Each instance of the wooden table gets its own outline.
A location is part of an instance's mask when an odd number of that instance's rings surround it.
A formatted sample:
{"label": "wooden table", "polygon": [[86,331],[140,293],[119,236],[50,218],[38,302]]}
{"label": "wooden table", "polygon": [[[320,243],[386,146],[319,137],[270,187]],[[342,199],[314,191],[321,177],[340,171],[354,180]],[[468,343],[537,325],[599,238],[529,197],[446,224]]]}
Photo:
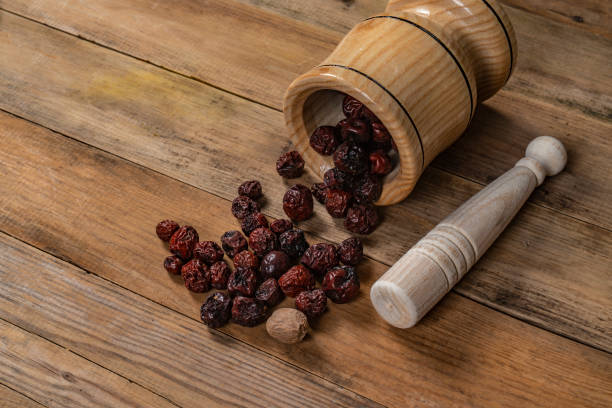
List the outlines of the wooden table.
{"label": "wooden table", "polygon": [[[168,249],[153,235],[156,222],[166,217],[196,226],[202,239],[217,239],[224,231],[237,228],[228,208],[241,180],[260,178],[268,198],[264,211],[270,217],[283,217],[280,201],[286,187],[274,171],[274,159],[289,146],[281,111],[282,94],[292,79],[324,58],[354,23],[385,8],[384,0],[209,0],[195,1],[103,0],[93,1],[13,0],[0,3],[0,329],[0,407],[146,406],[151,407],[299,406],[303,407],[608,406],[612,405],[612,31],[610,3],[604,0],[503,1],[517,31],[520,51],[517,69],[504,90],[481,106],[469,131],[427,169],[413,194],[401,204],[384,210],[384,223],[366,242],[367,261],[360,267],[362,294],[353,304],[331,305],[307,341],[286,347],[268,337],[263,326],[250,329],[231,324],[219,330],[208,330],[199,320],[199,308],[206,294],[193,294],[161,268]],[[462,282],[417,327],[405,331],[387,326],[375,313],[367,297],[371,283],[436,223],[520,158],[528,141],[540,134],[554,135],[564,142],[570,155],[567,170],[538,189],[507,230]],[[341,241],[346,233],[317,206],[317,216],[303,224],[312,241]]]}

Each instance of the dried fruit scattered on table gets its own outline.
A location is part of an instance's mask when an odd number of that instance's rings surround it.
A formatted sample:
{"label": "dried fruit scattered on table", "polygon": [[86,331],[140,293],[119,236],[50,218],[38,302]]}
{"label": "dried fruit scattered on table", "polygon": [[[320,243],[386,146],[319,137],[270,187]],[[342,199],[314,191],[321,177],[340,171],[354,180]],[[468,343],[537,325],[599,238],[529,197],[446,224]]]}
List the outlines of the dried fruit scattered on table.
{"label": "dried fruit scattered on table", "polygon": [[255,212],[259,212],[260,208],[258,203],[252,199],[246,196],[237,196],[233,201],[231,207],[232,214],[238,219],[242,220],[244,218],[248,215]]}
{"label": "dried fruit scattered on table", "polygon": [[355,237],[351,237],[341,242],[338,248],[338,252],[340,261],[346,265],[354,266],[361,262],[363,255],[363,245],[360,239]]}
{"label": "dried fruit scattered on table", "polygon": [[156,229],[156,233],[159,238],[163,241],[168,242],[171,238],[174,233],[180,228],[179,224],[172,220],[163,220],[157,224]]}
{"label": "dried fruit scattered on table", "polygon": [[200,316],[203,323],[212,328],[218,328],[226,324],[229,320],[231,316],[232,302],[232,298],[227,294],[220,292],[215,292],[207,298],[201,307]]}
{"label": "dried fruit scattered on table", "polygon": [[342,105],[343,112],[347,118],[357,117],[361,116],[361,112],[363,107],[362,103],[349,95],[346,95],[343,100]]}
{"label": "dried fruit scattered on table", "polygon": [[266,320],[267,312],[267,308],[264,303],[260,302],[255,299],[241,296],[234,297],[231,314],[232,316],[232,320],[236,323],[243,326],[252,327],[258,325]]}
{"label": "dried fruit scattered on table", "polygon": [[281,251],[271,251],[262,258],[260,272],[263,279],[273,278],[277,279],[285,273],[291,266],[291,261],[289,257],[285,252]]}
{"label": "dried fruit scattered on table", "polygon": [[307,242],[303,231],[299,229],[291,229],[281,234],[279,238],[279,243],[280,249],[288,255],[293,258],[299,258],[305,252],[309,245]]}
{"label": "dried fruit scattered on table", "polygon": [[324,183],[316,183],[311,186],[311,192],[313,196],[319,203],[324,204],[325,204],[326,200],[326,195],[330,188]]}
{"label": "dried fruit scattered on table", "polygon": [[369,156],[370,166],[370,173],[376,175],[385,175],[391,172],[392,168],[391,160],[389,156],[381,150],[376,150],[378,151],[371,152]]}
{"label": "dried fruit scattered on table", "polygon": [[277,161],[276,165],[276,169],[279,175],[285,178],[296,178],[301,176],[304,168],[305,163],[299,152],[295,151],[291,151],[281,155]]}
{"label": "dried fruit scattered on table", "polygon": [[216,242],[212,241],[202,241],[197,243],[194,247],[193,252],[193,256],[199,259],[206,264],[210,266],[214,263],[223,259],[224,253],[222,249]]}
{"label": "dried fruit scattered on table", "polygon": [[340,127],[340,131],[341,137],[344,142],[349,141],[360,144],[365,144],[370,140],[371,136],[371,132],[369,123],[361,119],[357,118],[350,118],[342,123]]}
{"label": "dried fruit scattered on table", "polygon": [[188,260],[192,257],[193,249],[199,238],[197,231],[192,226],[182,226],[172,236],[169,243],[169,248],[172,253],[184,260]]}
{"label": "dried fruit scattered on table", "polygon": [[312,273],[304,265],[297,265],[292,267],[278,279],[278,283],[284,294],[291,297],[295,297],[301,292],[305,290],[312,290],[315,286],[315,279]]}
{"label": "dried fruit scattered on table", "polygon": [[234,256],[233,261],[235,268],[250,268],[257,269],[259,266],[259,258],[254,254],[250,251],[244,250]]}
{"label": "dried fruit scattered on table", "polygon": [[364,205],[360,204],[349,208],[344,223],[345,227],[350,231],[357,234],[367,235],[373,232],[379,224],[379,219],[376,210],[373,206],[368,204]]}
{"label": "dried fruit scattered on table", "polygon": [[282,343],[291,344],[300,342],[310,330],[307,318],[303,313],[298,310],[290,308],[280,308],[273,312],[266,322],[266,330],[271,337]]}
{"label": "dried fruit scattered on table", "polygon": [[258,228],[251,233],[248,240],[250,246],[252,250],[257,256],[262,257],[271,251],[277,249],[277,237],[270,229],[266,228]]}
{"label": "dried fruit scattered on table", "polygon": [[174,274],[177,275],[181,273],[181,267],[183,266],[183,262],[178,256],[172,255],[174,256],[169,256],[165,258],[164,263],[164,267],[168,273]]}
{"label": "dried fruit scattered on table", "polygon": [[313,213],[313,203],[312,194],[306,186],[300,184],[296,184],[289,188],[284,195],[283,200],[283,209],[289,218],[295,221],[303,221],[311,217]]}
{"label": "dried fruit scattered on table", "polygon": [[310,291],[303,291],[296,297],[295,302],[296,308],[305,314],[307,317],[312,319],[321,316],[325,312],[327,303],[327,297],[322,289],[315,289]]}
{"label": "dried fruit scattered on table", "polygon": [[212,288],[219,289],[226,289],[227,287],[229,277],[231,273],[231,270],[229,266],[225,261],[221,260],[214,263],[210,268],[210,280]]}
{"label": "dried fruit scattered on table", "polygon": [[231,274],[228,280],[227,289],[232,296],[239,295],[250,297],[254,295],[257,283],[256,269],[252,268],[236,268]]}
{"label": "dried fruit scattered on table", "polygon": [[286,231],[291,229],[293,228],[293,224],[290,220],[284,219],[279,219],[272,222],[269,227],[275,234],[279,235]]}
{"label": "dried fruit scattered on table", "polygon": [[268,227],[268,223],[267,219],[264,214],[259,212],[255,212],[250,214],[246,216],[241,221],[241,228],[245,235],[248,236],[252,233],[251,232],[258,228],[264,227]]}
{"label": "dried fruit scattered on table", "polygon": [[346,214],[351,203],[353,196],[351,193],[343,190],[331,189],[327,191],[325,204],[327,212],[334,218],[343,218]]}
{"label": "dried fruit scattered on table", "polygon": [[357,144],[348,141],[340,145],[333,155],[333,160],[336,167],[345,172],[351,174],[359,174],[367,171],[369,163],[368,155],[365,149]]}
{"label": "dried fruit scattered on table", "polygon": [[321,284],[321,288],[330,299],[335,303],[345,303],[351,300],[357,296],[359,292],[360,284],[359,280],[354,268],[351,266],[339,266],[329,270],[326,274]]}
{"label": "dried fruit scattered on table", "polygon": [[246,181],[239,186],[238,190],[238,194],[242,196],[246,196],[254,200],[259,199],[262,195],[262,187],[259,181],[253,180],[249,180],[251,181]]}
{"label": "dried fruit scattered on table", "polygon": [[257,289],[255,293],[255,299],[256,299],[264,303],[269,307],[273,307],[281,301],[283,297],[283,293],[280,288],[275,278],[269,278],[262,283]]}
{"label": "dried fruit scattered on table", "polygon": [[362,203],[372,203],[379,199],[382,192],[382,180],[377,176],[369,174],[363,176],[354,191],[354,196],[357,202]]}
{"label": "dried fruit scattered on table", "polygon": [[338,265],[339,260],[336,247],[332,244],[326,243],[318,243],[309,247],[305,252],[301,258],[301,263],[307,267],[317,276],[322,277],[328,269]]}
{"label": "dried fruit scattered on table", "polygon": [[353,182],[353,176],[336,168],[331,168],[324,173],[324,184],[331,189],[341,189],[346,190],[352,188]]}
{"label": "dried fruit scattered on table", "polygon": [[248,244],[246,240],[242,234],[239,231],[233,230],[224,233],[221,237],[222,248],[231,259],[238,253],[244,250],[248,249]]}
{"label": "dried fruit scattered on table", "polygon": [[316,128],[310,137],[310,145],[314,150],[320,154],[325,155],[330,155],[335,151],[339,144],[339,139],[337,134],[336,127],[332,126],[323,126]]}
{"label": "dried fruit scattered on table", "polygon": [[181,275],[188,290],[199,293],[208,291],[210,286],[210,277],[209,268],[202,262],[199,259],[195,258],[185,264],[181,269]]}

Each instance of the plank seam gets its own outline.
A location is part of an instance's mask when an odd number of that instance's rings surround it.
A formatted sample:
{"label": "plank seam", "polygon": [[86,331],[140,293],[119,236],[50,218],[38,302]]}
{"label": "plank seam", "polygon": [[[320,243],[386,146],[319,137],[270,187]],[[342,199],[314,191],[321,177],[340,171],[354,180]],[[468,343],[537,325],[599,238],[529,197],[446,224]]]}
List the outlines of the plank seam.
{"label": "plank seam", "polygon": [[[15,389],[5,383],[1,380],[0,379],[0,384],[8,389],[9,389],[29,400],[30,400],[39,405],[48,408],[50,407],[34,399],[18,390]],[[6,323],[8,323],[16,327],[20,327],[8,322]],[[0,319],[6,322],[7,321],[0,317]]]}

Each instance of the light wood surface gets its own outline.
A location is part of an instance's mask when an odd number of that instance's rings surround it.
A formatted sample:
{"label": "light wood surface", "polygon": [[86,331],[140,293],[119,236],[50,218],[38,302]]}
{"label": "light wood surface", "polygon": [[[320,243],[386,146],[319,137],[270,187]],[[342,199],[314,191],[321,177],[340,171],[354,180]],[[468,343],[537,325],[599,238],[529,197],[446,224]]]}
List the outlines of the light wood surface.
{"label": "light wood surface", "polygon": [[44,407],[44,406],[13,390],[1,384],[0,385],[0,400],[2,403],[3,408],[40,408]]}

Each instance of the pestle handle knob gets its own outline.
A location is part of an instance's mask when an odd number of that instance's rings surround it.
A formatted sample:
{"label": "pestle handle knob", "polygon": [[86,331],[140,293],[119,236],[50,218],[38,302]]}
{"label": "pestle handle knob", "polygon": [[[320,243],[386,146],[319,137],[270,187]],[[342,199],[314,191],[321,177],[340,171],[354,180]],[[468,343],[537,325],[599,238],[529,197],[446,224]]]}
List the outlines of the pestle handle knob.
{"label": "pestle handle knob", "polygon": [[392,325],[402,328],[412,327],[457,283],[486,251],[512,219],[536,187],[542,183],[546,176],[556,175],[565,167],[567,156],[564,146],[559,140],[549,136],[540,136],[533,140],[526,149],[525,157],[519,160],[516,165],[467,201],[433,229],[403,256],[371,287],[371,299],[377,312]]}

